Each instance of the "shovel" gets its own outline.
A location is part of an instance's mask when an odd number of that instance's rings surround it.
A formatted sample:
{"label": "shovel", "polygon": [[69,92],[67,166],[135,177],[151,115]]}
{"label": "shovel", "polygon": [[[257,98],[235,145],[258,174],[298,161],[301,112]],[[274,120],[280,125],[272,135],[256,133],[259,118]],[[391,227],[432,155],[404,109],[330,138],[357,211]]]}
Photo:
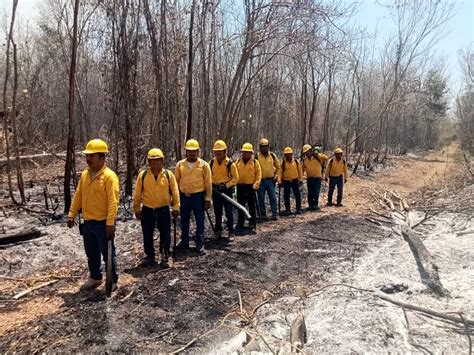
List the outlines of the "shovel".
{"label": "shovel", "polygon": [[173,219],[173,231],[174,235],[173,248],[173,263],[175,262],[176,258],[177,239],[177,224],[175,216]]}
{"label": "shovel", "polygon": [[107,256],[106,275],[106,287],[105,289],[106,297],[110,297],[112,292],[113,283],[112,270],[112,256],[113,244],[112,240],[108,240]]}

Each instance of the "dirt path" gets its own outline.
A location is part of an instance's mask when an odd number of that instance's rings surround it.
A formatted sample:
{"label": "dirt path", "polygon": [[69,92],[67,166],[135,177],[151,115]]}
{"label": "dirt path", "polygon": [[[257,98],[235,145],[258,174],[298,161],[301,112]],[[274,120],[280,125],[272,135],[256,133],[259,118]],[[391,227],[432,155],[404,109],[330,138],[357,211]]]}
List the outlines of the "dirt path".
{"label": "dirt path", "polygon": [[[319,213],[308,213],[295,218],[283,219],[274,224],[261,225],[257,236],[242,237],[231,245],[215,242],[209,244],[210,252],[207,257],[181,257],[174,268],[162,271],[133,269],[141,253],[139,224],[134,221],[119,224],[119,235],[123,236],[118,248],[122,272],[119,292],[108,301],[101,292],[82,294],[76,292],[84,273],[84,262],[80,241],[74,233],[59,225],[44,228],[54,237],[2,251],[1,274],[22,280],[1,280],[0,352],[25,350],[40,351],[173,351],[206,331],[216,329],[193,345],[192,351],[218,351],[225,348],[230,352],[233,345],[228,342],[243,329],[256,335],[255,327],[279,340],[270,344],[273,349],[287,345],[288,324],[299,310],[304,310],[308,320],[310,349],[315,351],[370,350],[365,344],[387,338],[387,348],[410,350],[413,346],[402,347],[397,335],[406,333],[393,331],[393,327],[386,327],[387,337],[381,337],[378,331],[366,337],[367,331],[358,330],[360,341],[342,337],[337,341],[323,330],[339,322],[346,322],[340,329],[350,335],[348,328],[366,329],[371,326],[378,329],[368,308],[361,305],[357,313],[365,317],[353,324],[342,317],[352,305],[345,300],[343,309],[335,315],[329,310],[339,308],[340,299],[332,295],[329,300],[311,299],[305,306],[294,295],[296,285],[311,290],[335,282],[353,283],[373,288],[390,269],[387,265],[378,267],[378,260],[382,259],[389,263],[410,258],[409,254],[391,255],[391,249],[403,249],[404,242],[394,238],[391,230],[378,227],[364,219],[368,207],[375,206],[370,194],[371,189],[394,190],[407,197],[424,187],[440,182],[456,155],[457,147],[453,145],[443,152],[436,152],[420,157],[397,159],[390,171],[377,173],[367,178],[353,177],[347,187],[343,209],[327,208]],[[31,293],[18,301],[10,301],[13,295],[34,284],[31,269],[40,270],[41,282],[59,276],[58,282]],[[253,325],[231,313],[240,309],[239,292],[242,300],[242,306]],[[465,268],[451,288],[472,269],[472,263],[464,263]],[[456,304],[469,314],[473,304],[465,301]],[[320,323],[321,307],[327,311],[328,320]],[[472,239],[464,238],[460,248],[471,247]],[[14,258],[20,258],[22,267],[11,265]],[[424,291],[414,286],[420,282],[414,276],[412,290]],[[468,284],[463,290],[471,292],[474,287]],[[50,268],[44,261],[45,254],[49,256]],[[218,326],[225,317],[227,326]],[[398,340],[390,343],[390,333]],[[373,349],[383,350],[382,342]],[[323,348],[321,342],[326,336],[327,344]],[[458,268],[452,268],[451,273],[459,272]],[[470,253],[464,253],[464,258],[471,257]],[[264,351],[264,342],[259,338]],[[357,346],[344,347],[353,343]],[[258,308],[262,302],[269,302]]]}

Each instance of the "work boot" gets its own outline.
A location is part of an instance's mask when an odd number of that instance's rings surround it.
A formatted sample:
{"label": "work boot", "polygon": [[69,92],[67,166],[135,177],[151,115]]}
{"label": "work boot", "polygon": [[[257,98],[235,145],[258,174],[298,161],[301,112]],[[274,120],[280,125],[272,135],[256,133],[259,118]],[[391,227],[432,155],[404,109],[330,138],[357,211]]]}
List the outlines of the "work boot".
{"label": "work boot", "polygon": [[102,280],[97,280],[90,278],[82,285],[81,284],[80,290],[83,291],[96,289],[98,287],[102,284]]}
{"label": "work boot", "polygon": [[227,238],[225,238],[229,241],[234,241],[235,237],[234,232],[228,232]]}
{"label": "work boot", "polygon": [[142,259],[141,263],[138,265],[141,267],[148,267],[152,266],[156,264],[155,258],[153,257],[146,256],[146,257]]}
{"label": "work boot", "polygon": [[296,211],[296,215],[301,215],[302,213],[301,209],[297,210]]}
{"label": "work boot", "polygon": [[189,248],[189,244],[185,244],[181,241],[180,241],[177,246],[177,250],[184,251],[185,251]]}
{"label": "work boot", "polygon": [[253,235],[256,234],[256,225],[249,225],[248,235],[249,234]]}
{"label": "work boot", "polygon": [[218,230],[214,230],[214,236],[217,240],[218,239],[222,238],[222,229]]}
{"label": "work boot", "polygon": [[333,205],[333,203],[331,202],[327,202],[327,206],[330,207],[334,206]]}
{"label": "work boot", "polygon": [[115,292],[117,289],[118,288],[117,283],[113,283],[112,286],[112,290],[110,291]]}
{"label": "work boot", "polygon": [[290,216],[292,214],[290,210],[286,210],[282,212],[282,216]]}
{"label": "work boot", "polygon": [[201,247],[197,247],[197,253],[202,256],[206,254],[206,250],[205,250],[204,246],[199,246]]}
{"label": "work boot", "polygon": [[336,207],[343,207],[343,204],[342,203],[338,203],[337,202]]}
{"label": "work boot", "polygon": [[319,211],[322,209],[318,206],[316,206],[315,208],[314,206],[314,211]]}
{"label": "work boot", "polygon": [[272,214],[272,217],[270,218],[272,221],[276,221],[278,218],[276,214]]}
{"label": "work boot", "polygon": [[237,225],[235,229],[235,235],[241,235],[245,234],[244,226]]}
{"label": "work boot", "polygon": [[160,267],[161,269],[165,269],[169,268],[169,261],[168,263],[169,258],[167,254],[162,254],[160,263]]}

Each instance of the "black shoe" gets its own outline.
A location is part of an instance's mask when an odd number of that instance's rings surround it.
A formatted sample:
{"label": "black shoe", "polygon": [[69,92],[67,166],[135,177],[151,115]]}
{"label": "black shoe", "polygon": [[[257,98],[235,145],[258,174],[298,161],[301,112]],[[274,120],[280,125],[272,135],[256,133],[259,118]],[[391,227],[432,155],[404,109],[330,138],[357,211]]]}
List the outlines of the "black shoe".
{"label": "black shoe", "polygon": [[332,207],[333,205],[333,203],[332,202],[328,202],[327,205],[328,207]]}
{"label": "black shoe", "polygon": [[278,220],[278,219],[277,215],[272,215],[270,219],[270,220],[274,221]]}
{"label": "black shoe", "polygon": [[228,241],[234,241],[235,238],[233,237],[235,236],[234,232],[229,232],[227,236],[223,238],[226,239]]}
{"label": "black shoe", "polygon": [[288,216],[292,215],[291,211],[287,210],[286,210],[281,213],[283,217],[284,216]]}
{"label": "black shoe", "polygon": [[343,204],[342,203],[338,203],[337,202],[336,207],[343,207]]}
{"label": "black shoe", "polygon": [[143,258],[139,265],[141,267],[147,267],[154,266],[156,263],[155,259],[147,256],[148,257]]}
{"label": "black shoe", "polygon": [[169,265],[168,258],[163,258],[160,263],[160,267],[161,269],[165,269],[169,268]]}
{"label": "black shoe", "polygon": [[215,230],[214,232],[214,236],[217,240],[218,239],[222,237],[222,230]]}
{"label": "black shoe", "polygon": [[189,244],[185,244],[181,242],[179,244],[178,242],[177,248],[176,246],[177,250],[179,250],[184,251],[188,249],[189,249]]}
{"label": "black shoe", "polygon": [[295,214],[297,215],[301,215],[302,213],[302,211],[301,210],[297,210]]}
{"label": "black shoe", "polygon": [[204,255],[206,254],[206,250],[205,250],[204,246],[200,246],[202,247],[199,247],[196,249],[198,254],[200,255]]}
{"label": "black shoe", "polygon": [[313,211],[319,211],[322,209],[318,206],[314,207]]}

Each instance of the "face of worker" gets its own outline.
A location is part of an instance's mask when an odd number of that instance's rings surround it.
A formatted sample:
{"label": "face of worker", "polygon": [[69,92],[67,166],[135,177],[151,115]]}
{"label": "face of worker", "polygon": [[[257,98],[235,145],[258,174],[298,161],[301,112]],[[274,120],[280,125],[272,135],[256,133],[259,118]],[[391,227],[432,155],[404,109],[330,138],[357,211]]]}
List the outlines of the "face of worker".
{"label": "face of worker", "polygon": [[226,150],[216,150],[218,151],[214,151],[214,156],[216,157],[217,161],[219,161],[220,162],[224,160],[226,155]]}
{"label": "face of worker", "polygon": [[151,169],[157,171],[161,170],[163,168],[164,160],[163,158],[158,158],[160,159],[148,159],[148,162]]}
{"label": "face of worker", "polygon": [[267,145],[260,145],[260,152],[263,154],[267,154],[269,151],[269,146]]}
{"label": "face of worker", "polygon": [[186,155],[187,161],[192,162],[190,163],[197,161],[199,153],[199,150],[186,150]]}
{"label": "face of worker", "polygon": [[337,161],[341,160],[342,156],[342,153],[335,153],[336,160],[339,160]]}
{"label": "face of worker", "polygon": [[287,161],[291,161],[293,158],[293,154],[291,153],[286,153],[288,154],[284,154]]}
{"label": "face of worker", "polygon": [[305,153],[306,157],[310,158],[313,154],[313,153],[311,149],[309,150]]}
{"label": "face of worker", "polygon": [[252,156],[252,152],[244,152],[246,151],[242,152],[242,158],[244,161],[248,161],[251,157]]}
{"label": "face of worker", "polygon": [[99,153],[96,153],[92,154],[86,154],[86,162],[90,170],[96,172],[100,170],[103,166],[105,162],[105,155],[100,156],[102,155]]}

